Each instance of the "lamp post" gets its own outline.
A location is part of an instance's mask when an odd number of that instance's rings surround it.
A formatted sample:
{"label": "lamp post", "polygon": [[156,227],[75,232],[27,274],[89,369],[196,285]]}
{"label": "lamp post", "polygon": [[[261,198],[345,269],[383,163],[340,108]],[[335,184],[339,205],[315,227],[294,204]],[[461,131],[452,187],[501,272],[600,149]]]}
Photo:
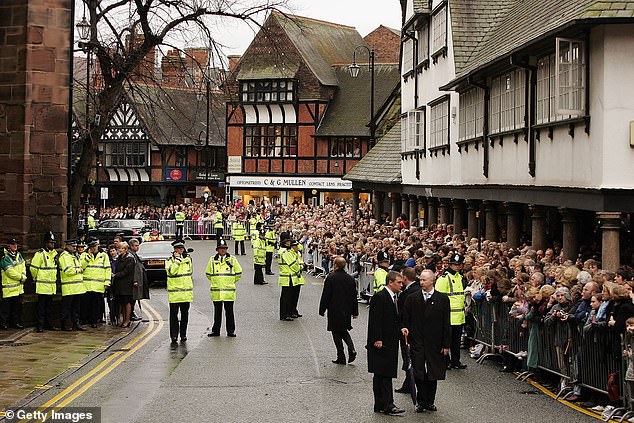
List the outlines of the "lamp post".
{"label": "lamp post", "polygon": [[371,148],[374,145],[376,126],[374,114],[374,101],[375,69],[375,56],[374,49],[371,49],[364,45],[358,45],[353,52],[353,62],[349,67],[350,77],[357,78],[359,74],[360,68],[356,61],[356,54],[358,49],[365,49],[368,54],[368,66],[371,78],[370,89],[370,122],[369,120],[370,138],[369,143]]}
{"label": "lamp post", "polygon": [[[79,48],[83,50],[86,54],[86,88],[85,111],[85,126],[86,136],[90,137],[89,119],[90,107],[90,73],[91,51],[91,47],[89,42],[91,33],[91,25],[87,20],[85,14],[85,7],[81,21],[76,24],[76,28],[78,32],[80,40],[78,44]],[[88,228],[88,206],[89,202],[88,198],[90,189],[86,180],[85,184],[86,188],[85,193],[84,216],[83,215],[84,221],[83,226],[86,233]]]}
{"label": "lamp post", "polygon": [[[205,83],[206,97],[206,118],[205,139],[205,151],[206,155],[205,160],[205,184],[207,189],[208,182],[209,176],[209,167],[210,155],[209,136],[210,114],[210,87],[209,66],[206,66],[206,70],[203,77]],[[202,146],[202,140],[200,139],[203,132],[202,130],[199,134],[199,138],[198,145]],[[200,102],[202,96],[202,92],[198,92],[197,98]]]}

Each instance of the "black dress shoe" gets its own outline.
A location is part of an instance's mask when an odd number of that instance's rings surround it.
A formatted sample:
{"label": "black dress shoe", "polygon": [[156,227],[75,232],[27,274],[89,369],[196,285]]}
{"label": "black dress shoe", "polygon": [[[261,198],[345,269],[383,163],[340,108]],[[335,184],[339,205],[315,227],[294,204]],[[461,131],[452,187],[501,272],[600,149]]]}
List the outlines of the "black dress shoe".
{"label": "black dress shoe", "polygon": [[453,364],[450,366],[454,369],[466,369],[468,365],[460,363],[455,363],[457,364]]}
{"label": "black dress shoe", "polygon": [[420,405],[416,405],[415,411],[417,412],[415,413],[422,413],[426,411],[426,408],[424,406]]}
{"label": "black dress shoe", "polygon": [[71,327],[64,327],[63,326],[62,331],[66,331],[68,332],[73,331],[73,328]]}
{"label": "black dress shoe", "polygon": [[294,319],[292,317],[288,316],[282,319],[284,321],[294,321]]}
{"label": "black dress shoe", "polygon": [[505,366],[499,370],[499,372],[508,373],[514,372],[513,371],[513,369],[509,366]]}
{"label": "black dress shoe", "polygon": [[21,323],[16,323],[14,326],[15,328],[20,329],[24,329],[24,325],[20,324]]}
{"label": "black dress shoe", "polygon": [[236,337],[236,334],[234,333],[228,333],[227,336],[230,337]]}
{"label": "black dress shoe", "polygon": [[374,409],[374,413],[381,413],[383,410],[382,409],[375,406]]}
{"label": "black dress shoe", "polygon": [[264,274],[269,275],[274,275],[274,273],[272,272],[267,272]]}
{"label": "black dress shoe", "polygon": [[95,323],[94,323],[90,325],[92,329],[93,328],[97,328],[97,324]]}
{"label": "black dress shoe", "polygon": [[142,319],[141,317],[135,316],[131,316],[130,320],[133,321],[141,321]]}
{"label": "black dress shoe", "polygon": [[265,281],[261,284],[264,285],[268,284],[269,283]]}
{"label": "black dress shoe", "polygon": [[384,410],[384,413],[390,415],[392,415],[401,414],[405,412],[405,410],[397,407],[392,407],[392,408]]}
{"label": "black dress shoe", "polygon": [[347,364],[345,360],[345,359],[341,358],[343,359],[339,359],[333,360],[331,361],[335,364],[339,364],[343,365]]}
{"label": "black dress shoe", "polygon": [[177,338],[171,338],[171,344],[177,344]]}
{"label": "black dress shoe", "polygon": [[405,387],[402,387],[394,390],[396,391],[394,392],[398,393],[407,394],[411,393],[410,389],[409,389]]}
{"label": "black dress shoe", "polygon": [[437,407],[433,404],[429,405],[425,405],[423,406],[425,409],[426,410],[434,412],[437,411]]}
{"label": "black dress shoe", "polygon": [[54,331],[58,331],[62,330],[58,327],[54,326],[50,326],[46,328],[47,330]]}
{"label": "black dress shoe", "polygon": [[209,337],[216,337],[220,336],[220,334],[215,332],[211,332],[206,335]]}
{"label": "black dress shoe", "polygon": [[87,330],[83,327],[79,325],[77,325],[73,327],[73,330],[80,331],[85,331]]}
{"label": "black dress shoe", "polygon": [[5,324],[0,324],[0,329],[3,330],[8,330],[8,326]]}
{"label": "black dress shoe", "polygon": [[349,356],[348,363],[350,363],[354,362],[357,356],[357,352],[355,351],[353,351],[349,353]]}
{"label": "black dress shoe", "polygon": [[39,327],[35,330],[39,333],[45,332],[44,331],[44,329],[40,327]]}
{"label": "black dress shoe", "polygon": [[187,337],[182,337],[180,338],[181,342],[186,342],[187,341]]}

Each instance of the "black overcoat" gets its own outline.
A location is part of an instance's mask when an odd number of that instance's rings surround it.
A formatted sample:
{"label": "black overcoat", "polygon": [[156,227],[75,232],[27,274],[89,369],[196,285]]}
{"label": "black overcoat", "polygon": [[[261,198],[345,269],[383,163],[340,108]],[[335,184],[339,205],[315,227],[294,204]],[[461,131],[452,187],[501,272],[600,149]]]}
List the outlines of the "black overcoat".
{"label": "black overcoat", "polygon": [[[396,306],[393,302],[390,294],[387,289],[383,289],[371,297],[369,314],[367,343],[366,347],[368,352],[368,371],[385,377],[397,378],[398,369],[398,356],[400,332],[400,324]],[[379,349],[374,346],[375,341],[382,341],[383,346]]]}
{"label": "black overcoat", "polygon": [[402,325],[409,330],[408,340],[410,344],[413,367],[416,375],[422,379],[426,368],[427,372],[427,380],[445,380],[447,361],[441,350],[444,348],[449,349],[451,344],[450,309],[448,295],[435,291],[426,303],[421,290],[408,296],[402,311]]}
{"label": "black overcoat", "polygon": [[330,273],[325,280],[319,307],[319,313],[322,317],[327,311],[327,331],[343,331],[352,329],[351,320],[351,316],[358,316],[358,307],[356,285],[354,279],[343,269],[339,269]]}
{"label": "black overcoat", "polygon": [[115,274],[113,278],[113,285],[114,295],[118,296],[126,295],[133,296],[133,285],[135,266],[135,259],[128,253],[124,256],[119,256],[115,266]]}

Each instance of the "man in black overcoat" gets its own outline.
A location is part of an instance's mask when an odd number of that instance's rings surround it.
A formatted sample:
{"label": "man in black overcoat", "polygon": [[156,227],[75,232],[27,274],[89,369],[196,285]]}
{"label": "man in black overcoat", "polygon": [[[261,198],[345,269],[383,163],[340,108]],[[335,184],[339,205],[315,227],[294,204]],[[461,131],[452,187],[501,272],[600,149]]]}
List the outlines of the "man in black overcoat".
{"label": "man in black overcoat", "polygon": [[397,294],[401,291],[402,283],[402,277],[398,272],[390,271],[387,276],[385,288],[375,293],[371,298],[368,325],[367,347],[368,353],[368,371],[373,374],[374,412],[383,412],[387,414],[399,414],[405,411],[394,405],[392,385],[392,379],[397,377],[398,365],[398,353],[400,334],[400,323],[398,315]]}
{"label": "man in black overcoat", "polygon": [[[399,314],[402,322],[402,313],[406,299],[413,293],[420,293],[421,288],[418,282],[414,268],[410,267],[406,267],[401,271],[403,278],[403,290],[398,296],[398,302]],[[401,387],[395,390],[395,392],[402,393],[410,393],[410,373],[406,371],[405,374],[405,378]],[[409,355],[406,350],[405,338],[401,337],[401,350],[403,361],[403,365],[402,370],[407,370],[408,366],[408,359]]]}
{"label": "man in black overcoat", "polygon": [[420,276],[420,283],[422,290],[409,296],[406,301],[402,313],[402,334],[408,337],[417,390],[417,412],[430,411],[436,411],[435,399],[438,380],[444,380],[446,371],[446,358],[449,353],[451,342],[450,309],[449,300],[447,295],[434,290],[435,274],[429,270],[424,270]]}
{"label": "man in black overcoat", "polygon": [[345,271],[346,261],[343,257],[337,256],[334,261],[334,270],[329,274],[325,280],[319,307],[319,313],[322,317],[327,310],[327,330],[331,332],[337,351],[337,359],[333,363],[346,365],[346,360],[343,343],[347,344],[349,357],[348,362],[352,363],[355,359],[357,355],[352,339],[348,331],[352,329],[351,318],[358,318],[358,307],[356,285],[353,277]]}

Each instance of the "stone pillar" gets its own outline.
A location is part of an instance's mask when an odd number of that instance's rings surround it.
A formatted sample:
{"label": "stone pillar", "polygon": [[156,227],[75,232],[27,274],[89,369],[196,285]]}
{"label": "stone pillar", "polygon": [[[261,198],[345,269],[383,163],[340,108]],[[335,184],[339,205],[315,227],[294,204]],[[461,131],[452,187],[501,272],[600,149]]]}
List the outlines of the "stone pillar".
{"label": "stone pillar", "polygon": [[574,262],[576,261],[578,254],[578,217],[574,210],[564,208],[560,208],[559,210],[562,216],[563,233],[562,236],[562,247],[565,258]]}
{"label": "stone pillar", "polygon": [[67,134],[69,118],[70,32],[75,27],[71,19],[71,8],[74,4],[69,0],[31,0],[27,1],[0,1],[0,73],[0,167],[2,174],[0,182],[0,199],[2,219],[0,230],[0,239],[17,238],[23,249],[34,248],[42,245],[44,233],[50,230],[60,239],[66,238],[68,193],[67,179],[68,157],[68,141]]}
{"label": "stone pillar", "polygon": [[534,250],[545,249],[546,247],[546,223],[545,212],[544,207],[536,205],[531,205],[530,208],[531,212],[532,228],[532,245],[531,245]]}
{"label": "stone pillar", "polygon": [[409,222],[410,219],[408,215],[409,213],[409,198],[407,194],[401,194],[401,209],[400,207],[401,212],[399,213],[406,215],[406,218]]}
{"label": "stone pillar", "polygon": [[352,207],[353,215],[356,220],[357,213],[359,208],[360,198],[360,191],[358,190],[353,190],[353,196],[352,201],[353,199]]}
{"label": "stone pillar", "polygon": [[441,198],[443,199],[440,199],[439,210],[439,215],[440,223],[443,224],[449,224],[450,222],[450,218],[449,214],[450,208],[450,200],[445,198]]}
{"label": "stone pillar", "polygon": [[428,198],[428,226],[434,224],[434,225],[438,224],[438,199],[433,197],[429,197],[431,198]]}
{"label": "stone pillar", "polygon": [[400,195],[397,193],[391,193],[391,219],[393,223],[395,223],[397,218],[400,213],[399,214],[400,200]]}
{"label": "stone pillar", "polygon": [[478,200],[467,200],[468,217],[467,228],[469,238],[478,238],[478,219],[480,207],[480,204]]}
{"label": "stone pillar", "polygon": [[[427,218],[428,220],[427,211],[427,201],[426,197],[422,196],[417,196],[418,202],[418,212],[417,216],[419,216],[419,226],[427,226]],[[423,216],[424,217],[420,218],[420,213],[423,212]]]}
{"label": "stone pillar", "polygon": [[507,245],[510,247],[517,248],[520,244],[521,220],[521,206],[520,204],[508,202],[504,204],[506,209],[507,219]]}
{"label": "stone pillar", "polygon": [[485,215],[485,228],[486,232],[485,235],[485,239],[497,242],[499,239],[498,232],[497,211],[498,203],[491,201],[484,201]]}
{"label": "stone pillar", "polygon": [[460,235],[465,226],[464,223],[465,201],[461,199],[452,199],[453,215],[454,233]]}
{"label": "stone pillar", "polygon": [[375,190],[372,197],[373,207],[372,206],[373,214],[374,218],[378,221],[382,212],[382,199],[383,193]]}
{"label": "stone pillar", "polygon": [[620,242],[621,216],[621,212],[597,212],[597,216],[599,220],[602,233],[602,252],[601,267],[602,269],[614,272],[620,265]]}
{"label": "stone pillar", "polygon": [[418,215],[418,201],[417,196],[413,195],[409,195],[409,218],[410,226],[412,225],[413,221],[417,219]]}

